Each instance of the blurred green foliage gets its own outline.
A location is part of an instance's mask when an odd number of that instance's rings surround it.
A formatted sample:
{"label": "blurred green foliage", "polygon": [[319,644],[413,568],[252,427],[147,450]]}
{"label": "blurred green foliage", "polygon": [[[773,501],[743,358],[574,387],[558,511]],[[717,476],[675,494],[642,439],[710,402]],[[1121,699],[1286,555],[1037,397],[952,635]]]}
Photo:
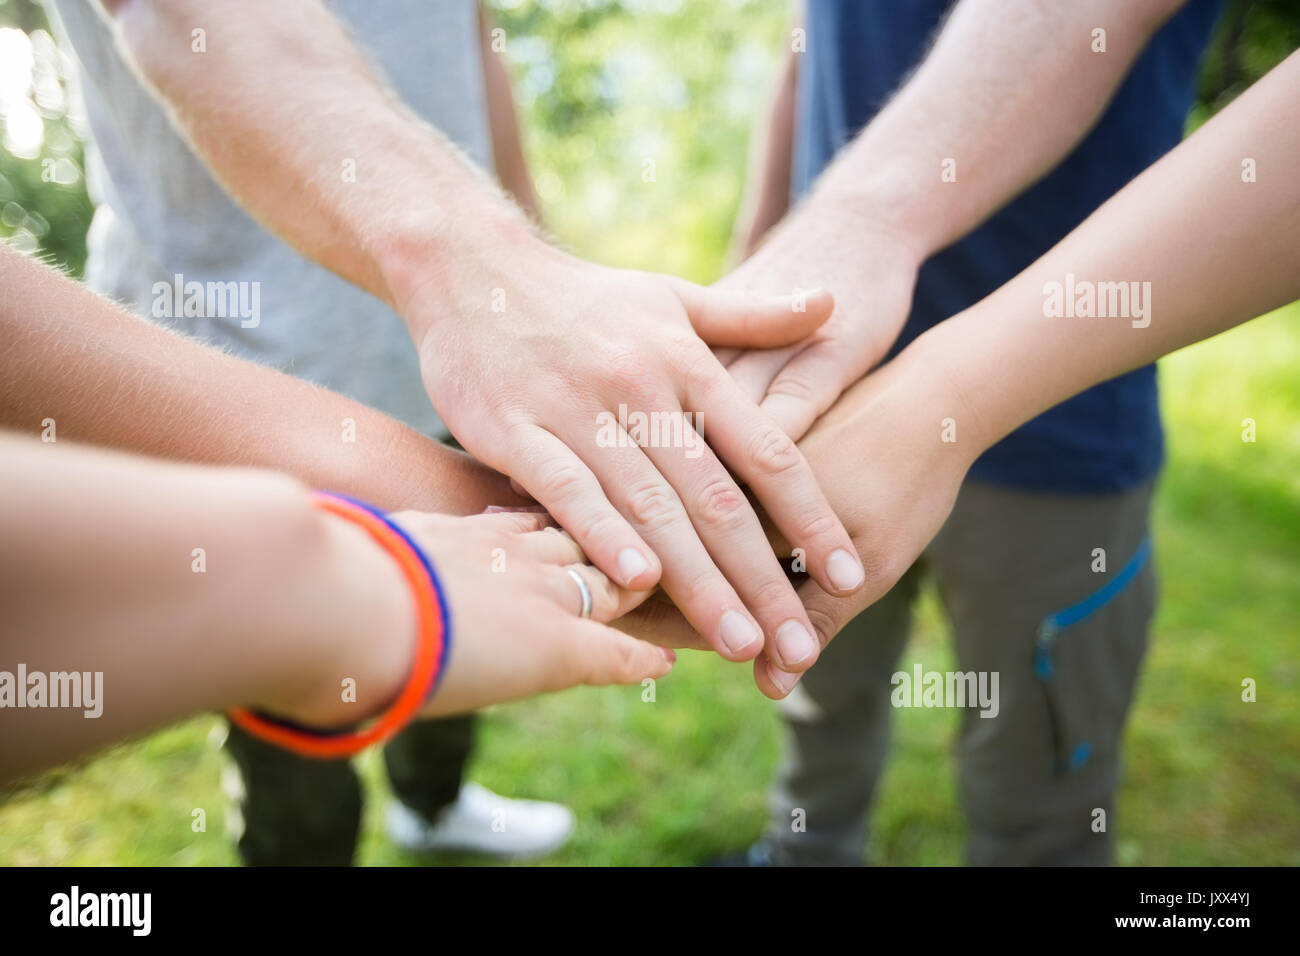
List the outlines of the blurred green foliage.
{"label": "blurred green foliage", "polygon": [[743,185],[748,130],[771,84],[792,18],[786,0],[523,0],[493,3],[493,15],[508,37],[506,53],[514,74],[525,140],[548,227],[579,253],[607,263],[668,271],[699,280],[711,279],[721,271]]}
{"label": "blurred green foliage", "polygon": [[1211,113],[1219,109],[1300,46],[1300,0],[1232,0],[1227,5],[1214,40],[1203,64],[1198,93],[1198,112]]}
{"label": "blurred green foliage", "polygon": [[84,186],[81,128],[72,115],[69,59],[57,48],[42,7],[30,0],[0,0],[0,123],[0,237],[25,251],[35,252],[80,277],[86,257],[85,235],[94,211]]}
{"label": "blurred green foliage", "polygon": [[[578,253],[602,262],[672,272],[705,282],[721,272],[744,182],[748,138],[770,89],[796,13],[793,0],[489,0],[493,18],[506,31],[506,55],[514,75],[525,141],[547,224],[558,240]],[[69,111],[69,62],[53,45],[44,8],[34,0],[0,0],[0,29],[15,28],[30,36],[31,81],[18,102],[0,102],[0,234],[80,275],[85,259],[85,233],[92,211],[85,194],[79,119]],[[1191,121],[1195,126],[1300,45],[1300,0],[1230,0],[1201,78],[1200,101]],[[17,109],[28,126],[34,114],[44,127],[37,150],[14,155],[8,124]],[[0,77],[15,69],[13,53],[0,53]]]}

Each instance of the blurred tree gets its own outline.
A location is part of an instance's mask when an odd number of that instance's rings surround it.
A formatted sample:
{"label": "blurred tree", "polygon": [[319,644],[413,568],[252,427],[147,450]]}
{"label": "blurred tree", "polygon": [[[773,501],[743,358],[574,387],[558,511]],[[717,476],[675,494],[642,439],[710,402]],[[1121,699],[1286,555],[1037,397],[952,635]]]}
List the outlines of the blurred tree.
{"label": "blurred tree", "polygon": [[21,249],[38,254],[80,277],[86,260],[85,236],[93,211],[84,186],[81,126],[72,115],[71,66],[66,56],[57,48],[43,8],[31,0],[0,0],[0,146],[0,237]]}
{"label": "blurred tree", "polygon": [[[489,0],[515,79],[526,143],[549,227],[576,252],[600,261],[670,271],[706,282],[721,270],[743,184],[749,132],[775,76],[795,13],[794,0]],[[54,46],[44,8],[33,0],[0,0],[0,237],[81,273],[85,257],[84,235],[92,212],[84,187],[79,119],[72,110],[69,62]],[[1194,127],[1300,45],[1300,0],[1230,0],[1202,72]]]}
{"label": "blurred tree", "polygon": [[1300,0],[1230,0],[1202,68],[1198,92],[1198,104],[1193,114],[1193,125],[1197,125],[1222,108],[1293,51],[1300,47]]}

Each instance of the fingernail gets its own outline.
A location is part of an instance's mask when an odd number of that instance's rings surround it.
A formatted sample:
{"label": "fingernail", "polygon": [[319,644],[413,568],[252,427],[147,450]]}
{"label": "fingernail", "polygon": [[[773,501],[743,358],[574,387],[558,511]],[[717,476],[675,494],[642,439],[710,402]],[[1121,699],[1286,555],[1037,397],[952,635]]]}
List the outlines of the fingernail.
{"label": "fingernail", "polygon": [[776,632],[777,649],[784,664],[791,666],[796,666],[815,654],[818,650],[817,645],[811,633],[802,623],[796,620],[789,620],[781,625]]}
{"label": "fingernail", "polygon": [[842,591],[854,591],[864,582],[865,574],[861,564],[858,559],[842,549],[838,549],[831,554],[827,563],[827,574],[833,586]]}
{"label": "fingernail", "polygon": [[769,678],[773,684],[783,696],[788,695],[800,679],[801,675],[782,671],[769,663],[767,670]]}
{"label": "fingernail", "polygon": [[745,616],[735,610],[729,610],[721,617],[720,630],[722,641],[733,654],[740,654],[762,640],[761,631]]}
{"label": "fingernail", "polygon": [[647,570],[650,566],[645,557],[637,550],[633,548],[624,548],[618,553],[617,560],[619,571],[625,585],[630,585],[636,578]]}

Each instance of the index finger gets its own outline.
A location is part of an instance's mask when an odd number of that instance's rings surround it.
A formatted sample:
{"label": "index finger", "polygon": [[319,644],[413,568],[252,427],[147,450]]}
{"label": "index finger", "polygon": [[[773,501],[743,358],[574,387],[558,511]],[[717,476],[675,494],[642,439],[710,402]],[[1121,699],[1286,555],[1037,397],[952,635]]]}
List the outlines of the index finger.
{"label": "index finger", "polygon": [[829,593],[843,595],[855,592],[865,583],[865,574],[849,534],[835,514],[817,482],[811,468],[792,439],[758,407],[748,400],[735,382],[724,372],[690,384],[692,404],[707,411],[707,420],[714,423],[708,434],[708,443],[730,468],[747,483],[792,547],[804,552],[808,573]]}

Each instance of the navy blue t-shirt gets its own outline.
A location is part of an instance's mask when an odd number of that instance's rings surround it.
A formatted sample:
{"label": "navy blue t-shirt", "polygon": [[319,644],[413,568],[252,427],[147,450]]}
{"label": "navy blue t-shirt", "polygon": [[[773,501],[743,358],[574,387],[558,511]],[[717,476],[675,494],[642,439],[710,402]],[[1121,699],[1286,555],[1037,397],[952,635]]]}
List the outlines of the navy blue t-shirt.
{"label": "navy blue t-shirt", "polygon": [[[1095,128],[1056,169],[965,238],[929,259],[921,269],[912,312],[892,355],[930,327],[977,302],[1030,265],[1134,177],[1180,142],[1193,97],[1198,66],[1221,8],[1221,0],[1192,0],[1151,39]],[[796,197],[808,191],[818,174],[890,98],[926,53],[952,1],[948,0],[809,0],[806,23],[808,52],[800,61],[793,190]],[[973,477],[1022,488],[1079,493],[1114,491],[1133,487],[1157,473],[1164,451],[1153,364],[1097,386],[1038,416],[987,451],[972,468]]]}

